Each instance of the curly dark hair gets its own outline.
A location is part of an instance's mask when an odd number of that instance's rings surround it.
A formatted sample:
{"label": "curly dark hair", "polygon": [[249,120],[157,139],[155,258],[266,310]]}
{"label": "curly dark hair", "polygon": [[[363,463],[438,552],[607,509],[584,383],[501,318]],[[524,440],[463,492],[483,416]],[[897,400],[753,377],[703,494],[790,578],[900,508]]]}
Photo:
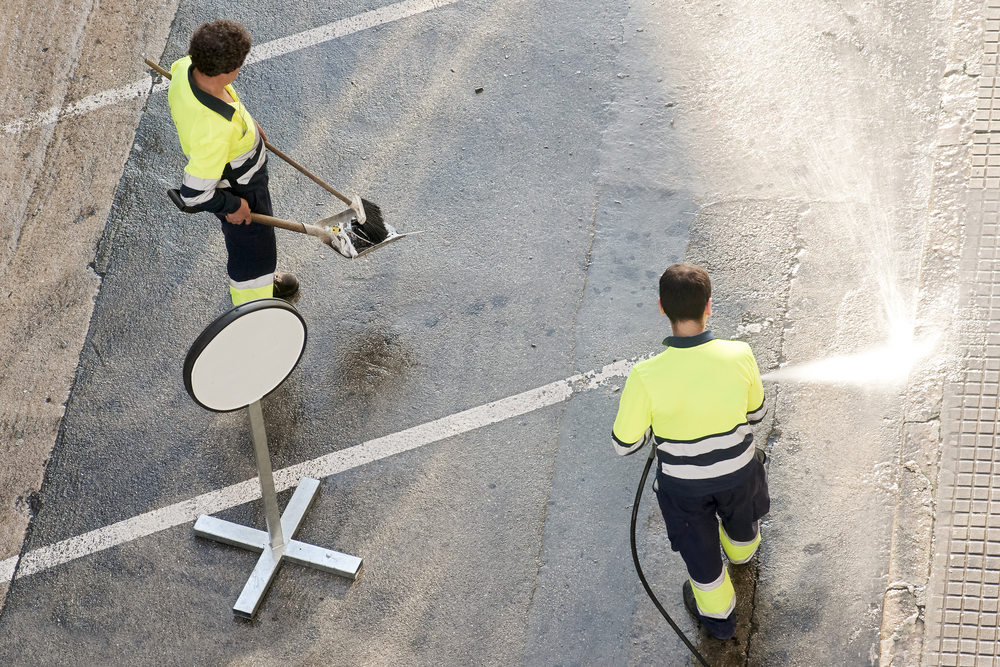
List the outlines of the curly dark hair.
{"label": "curly dark hair", "polygon": [[244,26],[234,21],[223,19],[218,19],[209,23],[204,23],[195,30],[191,39],[188,52],[191,57],[193,66],[202,74],[209,77],[231,72],[241,67],[251,48],[251,37]]}

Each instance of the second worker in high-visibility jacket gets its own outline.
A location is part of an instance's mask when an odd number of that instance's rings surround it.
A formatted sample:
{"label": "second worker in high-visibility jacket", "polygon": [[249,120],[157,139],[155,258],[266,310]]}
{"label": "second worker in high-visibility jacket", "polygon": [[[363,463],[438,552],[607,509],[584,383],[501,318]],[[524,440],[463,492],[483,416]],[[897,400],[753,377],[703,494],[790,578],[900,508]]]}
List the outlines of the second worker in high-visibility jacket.
{"label": "second worker in high-visibility jacket", "polygon": [[662,341],[668,348],[653,358],[636,364],[626,381],[613,429],[613,446],[620,455],[632,454],[649,442],[656,448],[657,468],[654,486],[672,549],[680,553],[690,576],[681,589],[686,608],[715,637],[726,640],[736,631],[735,591],[721,553],[734,565],[746,563],[753,557],[760,543],[759,521],[770,509],[763,452],[756,449],[750,426],[764,418],[764,394],[759,371],[750,347],[744,342],[716,339],[705,326],[711,313],[711,282],[706,271],[690,264],[675,264],[665,271],[659,281],[660,311],[669,317],[673,335]]}
{"label": "second worker in high-visibility jacket", "polygon": [[264,144],[266,136],[247,110],[232,86],[251,48],[251,37],[242,25],[233,21],[221,19],[200,25],[192,34],[188,55],[172,64],[168,101],[183,153],[188,157],[180,192],[184,204],[215,214],[220,220],[228,255],[227,270],[230,281],[230,294],[234,305],[254,299],[274,296],[289,299],[298,292],[298,280],[288,273],[275,273],[277,258],[274,228],[251,222],[251,213],[272,215]]}

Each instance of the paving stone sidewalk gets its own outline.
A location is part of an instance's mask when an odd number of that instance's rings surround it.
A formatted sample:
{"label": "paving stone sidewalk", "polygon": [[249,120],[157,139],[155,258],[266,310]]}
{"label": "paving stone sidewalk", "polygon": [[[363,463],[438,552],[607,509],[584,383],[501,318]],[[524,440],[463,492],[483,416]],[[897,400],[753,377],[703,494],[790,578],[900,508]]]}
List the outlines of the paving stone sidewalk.
{"label": "paving stone sidewalk", "polygon": [[985,7],[983,62],[977,97],[972,152],[966,195],[964,239],[959,269],[961,330],[959,338],[960,374],[944,387],[941,421],[942,444],[934,551],[928,587],[923,659],[924,666],[961,666],[978,667],[1000,665],[1000,633],[998,629],[998,600],[1000,596],[1000,450],[997,445],[997,401],[1000,384],[1000,169],[1000,79],[997,75],[997,61],[1000,48],[1000,0],[987,0]]}

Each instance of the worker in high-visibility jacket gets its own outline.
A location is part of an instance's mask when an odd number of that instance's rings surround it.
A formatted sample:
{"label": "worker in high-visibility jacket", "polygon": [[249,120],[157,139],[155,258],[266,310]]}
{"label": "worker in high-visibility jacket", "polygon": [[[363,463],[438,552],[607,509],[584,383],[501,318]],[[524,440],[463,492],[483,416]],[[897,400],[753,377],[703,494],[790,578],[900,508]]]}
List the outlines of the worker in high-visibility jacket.
{"label": "worker in high-visibility jacket", "polygon": [[764,418],[764,394],[759,371],[750,347],[744,342],[716,339],[705,325],[711,313],[711,282],[706,271],[690,264],[675,264],[665,271],[659,281],[660,311],[669,317],[673,335],[662,341],[668,348],[654,357],[636,364],[626,380],[613,430],[613,445],[618,455],[632,454],[651,441],[656,450],[657,468],[654,486],[672,549],[680,553],[690,576],[681,589],[686,608],[715,638],[731,639],[736,629],[735,592],[721,553],[734,565],[749,562],[760,544],[759,520],[770,510],[763,451],[756,449],[750,426]]}
{"label": "worker in high-visibility jacket", "polygon": [[265,134],[246,109],[232,85],[251,48],[251,37],[242,25],[233,21],[222,19],[200,25],[193,33],[187,56],[172,63],[168,100],[183,152],[188,158],[180,191],[183,203],[215,214],[220,220],[228,255],[227,270],[230,281],[230,293],[234,306],[253,299],[273,296],[290,300],[298,291],[298,280],[289,273],[275,273],[277,256],[274,228],[251,222],[251,213],[272,215],[266,163]]}

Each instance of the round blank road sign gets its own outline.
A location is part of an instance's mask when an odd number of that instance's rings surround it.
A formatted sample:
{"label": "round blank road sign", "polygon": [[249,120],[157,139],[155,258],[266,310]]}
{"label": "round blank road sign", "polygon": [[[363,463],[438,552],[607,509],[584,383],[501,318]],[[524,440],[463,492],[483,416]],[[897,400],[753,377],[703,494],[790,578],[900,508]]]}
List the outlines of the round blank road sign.
{"label": "round blank road sign", "polygon": [[245,407],[261,399],[279,386],[296,366],[303,352],[306,340],[306,325],[298,311],[286,301],[274,297],[242,303],[221,316],[205,329],[189,350],[184,365],[185,386],[194,400],[207,409],[219,412],[231,411]]}

